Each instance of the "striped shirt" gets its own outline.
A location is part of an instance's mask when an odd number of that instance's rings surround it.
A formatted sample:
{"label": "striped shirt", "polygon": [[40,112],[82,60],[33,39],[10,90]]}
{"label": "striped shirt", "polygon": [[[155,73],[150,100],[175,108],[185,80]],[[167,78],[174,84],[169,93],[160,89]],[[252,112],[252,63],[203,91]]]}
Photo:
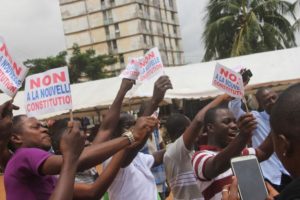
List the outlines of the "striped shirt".
{"label": "striped shirt", "polygon": [[205,145],[200,147],[200,151],[196,152],[193,157],[192,159],[192,163],[194,172],[199,180],[200,180],[200,184],[202,195],[203,195],[205,200],[218,200],[222,199],[222,188],[226,185],[230,184],[232,179],[232,171],[233,170],[229,169],[223,173],[212,179],[210,179],[206,178],[204,173],[206,166],[207,161],[211,158],[212,158],[219,153],[219,149],[216,149],[218,148],[211,146]]}

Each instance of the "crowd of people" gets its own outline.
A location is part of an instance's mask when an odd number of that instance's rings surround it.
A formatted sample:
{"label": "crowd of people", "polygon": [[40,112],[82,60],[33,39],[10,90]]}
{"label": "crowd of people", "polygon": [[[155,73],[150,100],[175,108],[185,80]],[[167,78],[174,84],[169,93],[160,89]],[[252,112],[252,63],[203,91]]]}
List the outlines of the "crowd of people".
{"label": "crowd of people", "polygon": [[[233,175],[230,165],[230,160],[235,157],[246,155],[255,155],[259,161],[268,190],[268,199],[285,200],[291,200],[300,199],[300,144],[300,83],[291,86],[279,95],[270,88],[262,88],[257,91],[256,96],[259,106],[259,111],[244,111],[242,99],[233,99],[226,94],[218,96],[198,112],[194,118],[190,119],[182,113],[172,113],[167,119],[164,126],[171,142],[167,145],[163,142],[159,128],[161,124],[157,117],[153,115],[164,98],[166,91],[173,88],[171,81],[168,76],[161,76],[155,83],[152,97],[142,107],[137,118],[130,114],[122,112],[122,104],[126,94],[132,88],[134,81],[127,79],[123,79],[115,98],[91,143],[87,142],[86,130],[83,124],[76,119],[71,121],[67,119],[56,120],[53,124],[47,124],[36,119],[25,115],[12,116],[13,110],[18,109],[12,100],[0,105],[0,168],[4,173],[4,182],[7,200],[39,200],[98,199],[123,200],[163,200],[170,196],[175,200],[239,200],[238,181]],[[95,167],[101,164],[103,168],[100,174]]]}

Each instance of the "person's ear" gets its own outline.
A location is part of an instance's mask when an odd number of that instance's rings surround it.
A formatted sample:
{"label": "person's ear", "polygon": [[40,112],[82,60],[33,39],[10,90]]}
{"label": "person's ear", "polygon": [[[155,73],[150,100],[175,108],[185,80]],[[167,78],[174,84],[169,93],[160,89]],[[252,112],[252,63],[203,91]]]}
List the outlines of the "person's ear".
{"label": "person's ear", "polygon": [[208,123],[206,128],[207,130],[207,132],[213,132],[213,130],[214,128],[212,123]]}
{"label": "person's ear", "polygon": [[10,139],[14,144],[18,146],[22,144],[23,143],[22,136],[21,136],[17,134],[12,134]]}
{"label": "person's ear", "polygon": [[290,141],[287,139],[285,135],[280,134],[278,137],[279,139],[279,141],[281,145],[280,145],[282,149],[281,148],[282,156],[285,157],[289,157],[291,156],[293,152],[293,148]]}

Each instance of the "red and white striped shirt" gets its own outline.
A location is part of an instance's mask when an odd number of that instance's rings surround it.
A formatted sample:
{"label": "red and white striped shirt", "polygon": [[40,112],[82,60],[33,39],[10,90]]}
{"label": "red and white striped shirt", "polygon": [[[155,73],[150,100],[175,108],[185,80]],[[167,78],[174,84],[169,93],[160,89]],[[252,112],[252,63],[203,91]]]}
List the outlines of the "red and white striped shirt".
{"label": "red and white striped shirt", "polygon": [[232,170],[230,169],[219,175],[213,179],[210,179],[206,178],[204,173],[206,165],[206,162],[211,158],[218,154],[220,150],[217,147],[205,145],[200,147],[200,151],[196,152],[193,157],[192,159],[192,163],[194,172],[199,180],[200,180],[200,186],[203,197],[204,196],[205,200],[218,200],[222,199],[222,190],[224,186],[230,184],[232,180]]}

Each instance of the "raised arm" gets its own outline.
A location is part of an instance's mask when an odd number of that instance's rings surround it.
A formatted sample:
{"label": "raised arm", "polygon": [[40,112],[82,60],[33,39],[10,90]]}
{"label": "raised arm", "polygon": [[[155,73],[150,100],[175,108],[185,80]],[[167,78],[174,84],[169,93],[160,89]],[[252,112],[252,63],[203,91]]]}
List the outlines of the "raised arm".
{"label": "raised arm", "polygon": [[98,144],[102,142],[106,141],[110,139],[112,133],[115,129],[119,120],[122,103],[126,94],[132,87],[134,83],[134,81],[129,79],[122,79],[122,82],[116,97],[115,98],[108,112],[105,117],[99,130],[92,144]]}
{"label": "raised arm", "polygon": [[243,115],[246,113],[242,108],[242,100],[238,98],[234,98],[234,99],[230,101],[228,105],[228,109],[233,113],[235,118],[238,119]]}
{"label": "raised arm", "polygon": [[[197,168],[196,163],[197,159],[193,160],[193,165],[195,170],[197,170],[197,174],[201,172],[202,172],[204,177],[208,179],[210,179],[214,178],[220,174],[224,172],[230,168],[230,162],[231,158],[235,157],[240,155],[242,150],[245,148],[246,144],[251,137],[252,133],[252,132],[256,127],[256,123],[255,118],[251,115],[253,114],[247,113],[249,114],[244,115],[240,118],[239,123],[240,132],[232,142],[218,154],[207,159],[205,163],[205,167],[198,165],[198,169],[195,168]],[[202,158],[197,158],[200,159]]]}
{"label": "raised arm", "polygon": [[259,161],[260,162],[267,160],[273,153],[274,151],[273,143],[272,138],[270,133],[263,142],[255,149],[257,158]]}
{"label": "raised arm", "polygon": [[205,114],[207,111],[208,110],[219,105],[219,104],[228,99],[228,95],[224,94],[217,97],[211,102],[199,111],[195,117],[194,118],[190,125],[185,131],[183,134],[183,140],[186,148],[190,150],[192,150],[193,146],[195,142],[195,138],[196,138],[199,132],[203,125],[203,122]]}
{"label": "raised arm", "polygon": [[120,169],[125,157],[126,157],[127,151],[128,150],[124,149],[115,154],[110,162],[97,179],[93,184],[75,184],[74,197],[74,199],[79,200],[98,200],[102,197],[109,187],[114,180],[118,173],[119,169]]}
{"label": "raised arm", "polygon": [[[154,111],[158,109],[159,104],[163,99],[167,90],[173,88],[170,80],[168,76],[161,76],[155,83],[152,97],[151,99],[147,104],[143,113],[141,114],[144,116],[149,116],[154,113]],[[145,144],[147,141],[148,137],[146,137],[140,144],[133,148],[131,148],[130,152],[129,152],[125,161],[124,162],[123,167],[125,167],[129,165],[135,157],[139,151]]]}
{"label": "raised arm", "polygon": [[168,76],[162,76],[155,82],[154,87],[153,94],[151,99],[147,104],[143,113],[142,112],[142,116],[149,116],[153,114],[157,109],[159,105],[159,104],[164,98],[166,91],[173,88],[172,84]]}
{"label": "raised arm", "polygon": [[12,155],[9,151],[7,146],[11,134],[10,130],[12,125],[12,110],[16,110],[20,108],[12,104],[12,101],[10,100],[1,105],[0,106],[0,171],[4,169],[7,163]]}
{"label": "raised arm", "polygon": [[70,123],[70,128],[62,137],[60,145],[60,149],[63,155],[63,162],[62,167],[58,181],[54,190],[52,194],[49,199],[52,200],[69,200],[73,199],[74,181],[77,168],[78,162],[79,157],[84,147],[84,143],[85,139],[84,134],[79,128],[79,125]]}
{"label": "raised arm", "polygon": [[[137,121],[132,134],[135,141],[132,144],[127,136],[123,136],[97,145],[93,145],[85,148],[82,153],[79,159],[78,164],[78,170],[82,171],[83,170],[88,169],[104,161],[113,155],[120,150],[124,148],[129,146],[130,144],[135,145],[139,144],[144,138],[148,136],[149,132],[153,127],[157,125],[157,120],[147,117],[140,117]],[[59,173],[63,162],[62,156],[57,155],[53,155],[48,158],[43,164],[41,169],[43,174],[48,175],[54,175]]]}

